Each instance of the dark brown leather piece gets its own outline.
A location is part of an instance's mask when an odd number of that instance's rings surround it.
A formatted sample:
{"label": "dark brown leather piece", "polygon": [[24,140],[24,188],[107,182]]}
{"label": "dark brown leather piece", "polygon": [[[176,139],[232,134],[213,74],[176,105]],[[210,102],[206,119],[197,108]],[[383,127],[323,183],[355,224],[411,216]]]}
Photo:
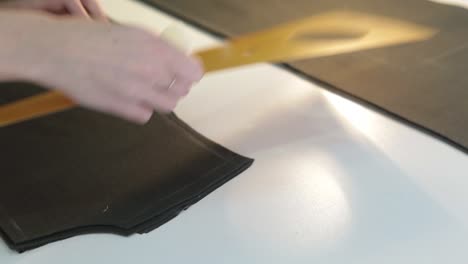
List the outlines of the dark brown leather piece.
{"label": "dark brown leather piece", "polygon": [[[250,1],[228,0],[141,0],[220,36],[229,37],[264,29],[293,20],[333,10],[342,9],[387,16],[432,27],[441,31],[435,38],[422,42],[307,60],[287,64],[287,68],[309,79],[320,83],[331,89],[383,112],[389,116],[417,128],[449,143],[463,151],[468,152],[468,75],[466,71],[468,63],[468,10],[458,7],[440,4],[424,0],[292,0],[287,2],[279,0],[262,0]],[[353,21],[342,21],[347,24]]]}
{"label": "dark brown leather piece", "polygon": [[[197,133],[174,115],[157,115],[145,126],[136,125],[110,116],[79,108],[0,129],[0,169],[1,173],[0,198],[0,229],[10,247],[20,252],[62,239],[89,232],[108,232],[124,235],[149,232],[163,224],[249,167],[253,161],[230,151]],[[0,104],[42,91],[40,87],[22,83],[0,84]]]}

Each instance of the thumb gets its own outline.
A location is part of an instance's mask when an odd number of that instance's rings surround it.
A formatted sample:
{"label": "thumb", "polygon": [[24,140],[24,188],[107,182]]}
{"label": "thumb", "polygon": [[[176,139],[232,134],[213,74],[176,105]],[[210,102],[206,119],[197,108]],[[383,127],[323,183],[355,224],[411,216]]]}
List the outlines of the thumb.
{"label": "thumb", "polygon": [[187,54],[191,52],[192,48],[192,45],[189,38],[188,37],[186,31],[181,23],[172,23],[172,24],[165,28],[161,34],[160,35],[161,38],[167,41],[183,52]]}

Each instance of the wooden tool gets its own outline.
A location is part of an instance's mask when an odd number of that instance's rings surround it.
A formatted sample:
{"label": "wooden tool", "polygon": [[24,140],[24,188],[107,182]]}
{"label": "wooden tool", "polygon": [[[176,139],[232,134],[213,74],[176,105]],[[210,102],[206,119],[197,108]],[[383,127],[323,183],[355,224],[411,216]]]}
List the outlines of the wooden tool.
{"label": "wooden tool", "polygon": [[[206,73],[256,63],[286,62],[300,59],[329,56],[368,49],[408,43],[425,40],[436,34],[436,30],[415,24],[388,18],[353,12],[337,11],[314,16],[266,30],[234,38],[217,47],[199,51],[195,55],[202,59]],[[0,127],[35,118],[74,107],[75,103],[58,92],[48,92],[0,106]]]}

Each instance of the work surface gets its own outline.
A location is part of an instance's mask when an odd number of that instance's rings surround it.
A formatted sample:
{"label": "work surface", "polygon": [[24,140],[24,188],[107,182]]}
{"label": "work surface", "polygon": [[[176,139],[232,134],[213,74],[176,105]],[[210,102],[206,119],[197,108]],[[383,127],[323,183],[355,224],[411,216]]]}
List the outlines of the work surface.
{"label": "work surface", "polygon": [[[200,133],[233,150],[257,160],[251,168],[198,203],[169,223],[146,235],[136,235],[126,238],[107,234],[85,235],[49,245],[20,255],[10,250],[0,241],[0,264],[23,263],[221,263],[468,263],[468,221],[468,156],[431,137],[329,92],[277,67],[269,65],[256,65],[209,75],[202,80],[176,110],[178,115]],[[136,24],[158,32],[177,21],[138,2],[126,0],[107,0],[102,2],[107,12],[117,21]],[[184,26],[187,30],[187,39],[195,49],[217,44],[217,40],[189,26]]]}

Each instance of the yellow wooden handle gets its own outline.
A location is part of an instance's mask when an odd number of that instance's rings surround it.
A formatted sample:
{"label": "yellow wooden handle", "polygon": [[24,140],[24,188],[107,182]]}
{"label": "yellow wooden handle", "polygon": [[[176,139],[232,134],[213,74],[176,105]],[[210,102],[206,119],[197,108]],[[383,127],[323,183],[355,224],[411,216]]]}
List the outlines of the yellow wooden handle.
{"label": "yellow wooden handle", "polygon": [[[200,51],[195,54],[202,60],[207,73],[215,71],[254,63],[267,62],[285,62],[300,59],[334,55],[361,50],[426,40],[436,34],[436,30],[415,24],[388,18],[353,12],[338,11],[318,15],[275,27],[267,30],[246,35],[232,39],[221,46]],[[60,93],[54,92],[49,92],[0,106],[0,127],[8,125],[60,111],[66,110],[74,106],[73,102]]]}
{"label": "yellow wooden handle", "polygon": [[69,109],[76,105],[71,100],[59,93],[54,91],[44,93],[14,102],[0,107],[0,127],[24,121],[34,118],[37,118],[52,113]]}

